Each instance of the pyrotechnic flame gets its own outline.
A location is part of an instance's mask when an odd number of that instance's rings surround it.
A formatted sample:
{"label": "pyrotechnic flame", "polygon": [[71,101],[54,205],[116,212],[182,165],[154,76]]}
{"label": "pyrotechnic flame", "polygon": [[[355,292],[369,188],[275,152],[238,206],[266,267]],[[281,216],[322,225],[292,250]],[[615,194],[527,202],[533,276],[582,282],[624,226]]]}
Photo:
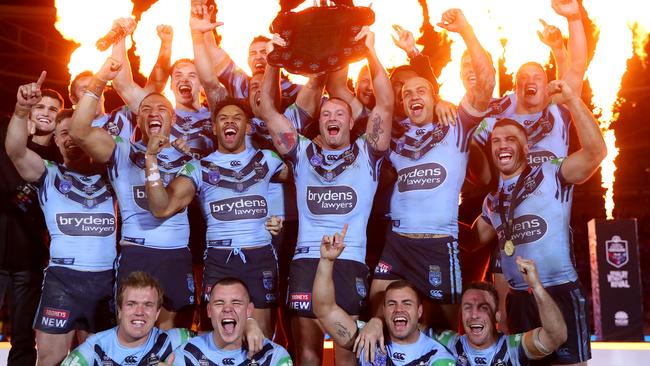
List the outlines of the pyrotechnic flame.
{"label": "pyrotechnic flame", "polygon": [[[113,20],[122,17],[130,17],[133,9],[133,3],[129,0],[114,0],[109,3],[101,0],[87,0],[83,1],[63,0],[55,0],[57,15],[55,27],[64,38],[80,44],[70,57],[70,61],[68,65],[68,71],[72,77],[85,70],[98,71],[110,53],[110,49],[104,52],[98,51],[95,46],[95,42],[110,30]],[[127,41],[127,47],[130,47],[130,41]]]}
{"label": "pyrotechnic flame", "polygon": [[[640,57],[645,57],[642,46],[647,38],[648,19],[643,19],[643,12],[639,10],[636,1],[619,1],[615,7],[609,6],[603,2],[585,0],[584,5],[592,20],[599,29],[599,37],[594,56],[587,71],[587,77],[593,92],[592,102],[595,106],[594,113],[598,119],[608,150],[607,156],[601,164],[602,187],[606,188],[605,199],[606,214],[608,219],[613,219],[614,202],[615,160],[619,152],[617,147],[614,131],[609,129],[611,123],[618,119],[617,105],[622,101],[618,96],[621,80],[626,71],[628,59],[632,57],[635,51]],[[636,32],[632,32],[635,24],[639,25]]]}

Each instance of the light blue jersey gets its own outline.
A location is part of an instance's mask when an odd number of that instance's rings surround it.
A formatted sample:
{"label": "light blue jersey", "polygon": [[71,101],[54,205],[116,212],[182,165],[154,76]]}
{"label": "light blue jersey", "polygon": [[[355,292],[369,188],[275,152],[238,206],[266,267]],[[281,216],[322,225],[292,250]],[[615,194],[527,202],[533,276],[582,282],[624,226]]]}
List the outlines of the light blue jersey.
{"label": "light blue jersey", "polygon": [[39,189],[39,200],[51,238],[49,266],[61,266],[80,271],[103,271],[112,269],[116,254],[116,221],[112,188],[101,175],[86,176],[67,169],[62,165],[53,162],[45,161],[45,172],[36,184]]}
{"label": "light blue jersey", "polygon": [[[557,285],[575,281],[578,277],[572,262],[572,253],[570,233],[571,200],[573,185],[565,183],[560,170],[562,159],[554,159],[529,170],[521,184],[522,188],[514,199],[511,194],[520,176],[513,177],[505,181],[500,179],[498,190],[486,196],[483,206],[483,219],[494,227],[498,236],[500,252],[500,261],[503,272],[511,287],[516,290],[525,290],[529,287],[523,279],[515,261],[516,256],[532,259],[536,262],[541,282],[545,287]],[[513,215],[512,238],[516,252],[511,256],[506,255],[504,251],[505,235],[502,217],[507,221],[509,208],[513,198],[517,204]],[[502,210],[500,202],[500,194],[503,190],[504,201]]]}
{"label": "light blue jersey", "polygon": [[487,113],[484,117],[503,118],[510,118],[511,115],[515,114],[516,108],[516,104],[517,98],[515,92],[511,92],[500,98],[492,98],[488,105],[488,109]]}
{"label": "light blue jersey", "polygon": [[[226,89],[229,95],[238,99],[247,99],[249,95],[249,87],[250,77],[231,60],[230,60],[223,71],[218,77],[220,82]],[[295,99],[302,85],[294,84],[285,77],[281,77],[281,95],[283,99]]]}
{"label": "light blue jersey", "polygon": [[480,120],[467,114],[462,106],[458,110],[457,124],[445,126],[440,123],[431,123],[421,127],[414,125],[407,119],[402,123],[408,129],[401,137],[392,139],[389,158],[397,173],[397,179],[392,193],[390,214],[393,224],[392,230],[398,233],[417,234],[421,233],[442,234],[458,237],[458,204],[460,191],[465,178],[472,132]]}
{"label": "light blue jersey", "polygon": [[341,255],[340,259],[353,260],[365,264],[366,244],[366,228],[377,185],[382,156],[370,148],[363,136],[354,141],[348,148],[336,151],[324,150],[300,134],[296,147],[287,155],[287,159],[293,164],[299,216],[299,227],[298,240],[294,260],[302,258],[320,258],[320,243],[323,235],[331,235],[336,232],[340,232],[345,224],[349,224],[346,239],[346,249]]}
{"label": "light blue jersey", "polygon": [[[543,111],[533,114],[515,114],[514,112],[502,117],[511,119],[517,122],[526,129],[528,137],[528,146],[529,150],[528,159],[528,163],[531,167],[535,167],[546,161],[567,156],[568,152],[570,132],[569,129],[572,118],[569,111],[565,107],[555,104],[549,104]],[[489,141],[490,135],[495,124],[499,118],[490,117],[486,117],[479,125],[475,132],[476,141],[484,147]]]}
{"label": "light blue jersey", "polygon": [[91,123],[92,127],[97,127],[102,128],[107,131],[110,135],[114,137],[118,136],[127,141],[130,140],[135,129],[135,117],[129,108],[126,105],[116,109],[109,113],[105,113],[95,118]]}
{"label": "light blue jersey", "polygon": [[170,142],[182,137],[190,148],[190,154],[196,159],[200,159],[212,153],[216,148],[213,138],[212,126],[210,112],[207,108],[202,107],[196,112],[183,111],[177,108],[175,110],[176,116],[170,132]]}
{"label": "light blue jersey", "polygon": [[452,331],[445,331],[436,336],[435,339],[446,347],[453,355],[457,360],[456,366],[485,366],[489,365],[512,366],[525,366],[529,364],[529,360],[525,352],[523,344],[523,334],[505,335],[499,332],[496,342],[486,349],[476,349],[470,345],[466,335],[460,335]]}
{"label": "light blue jersey", "polygon": [[[247,358],[248,350],[244,347],[233,350],[225,350],[219,349],[215,343],[213,331],[193,338],[182,347],[178,349],[174,352],[175,358],[173,365],[176,366],[194,365],[209,366],[234,366],[239,365],[246,366],[250,365],[252,360]],[[289,366],[293,365],[292,361],[287,351],[282,347],[265,338],[262,349],[253,356],[253,360],[260,366]]]}
{"label": "light blue jersey", "polygon": [[[114,140],[116,144],[112,157],[108,163],[109,176],[118,200],[122,222],[121,240],[127,243],[162,249],[184,248],[188,245],[189,233],[189,228],[186,209],[166,219],[157,219],[149,212],[145,188],[145,157],[146,147],[142,142],[130,143],[118,137]],[[185,155],[172,147],[161,149],[158,155],[158,165],[163,183],[166,187],[185,163],[191,160],[190,156]]]}
{"label": "light blue jersey", "polygon": [[[269,187],[269,209],[270,215],[278,216],[286,220],[293,220],[297,219],[297,215],[295,186],[291,183],[274,183],[272,182]],[[254,139],[258,142],[263,141],[259,148],[274,149],[270,134],[264,121],[256,117],[250,119],[251,129],[251,133],[247,136],[250,140]],[[310,120],[310,116],[296,104],[294,102],[284,110],[284,116],[288,119],[299,134],[302,134],[307,126],[307,122]],[[252,141],[247,141],[247,144],[251,145]]]}
{"label": "light blue jersey", "polygon": [[268,192],[270,179],[283,169],[284,164],[278,155],[269,150],[257,150],[249,147],[243,152],[236,154],[226,154],[216,151],[199,161],[195,160],[188,163],[177,174],[189,178],[195,185],[207,225],[206,236],[207,247],[225,247],[242,248],[271,244],[271,235],[264,227],[269,214]]}
{"label": "light blue jersey", "polygon": [[364,362],[365,348],[361,353],[357,363],[362,366],[391,366],[395,365],[400,366],[456,366],[454,358],[444,346],[419,331],[419,338],[414,344],[401,344],[390,342],[386,343],[386,349],[387,353],[383,354],[378,348],[375,354],[375,363]]}
{"label": "light blue jersey", "polygon": [[172,353],[176,349],[189,340],[191,336],[191,332],[185,329],[174,329],[163,331],[154,327],[151,331],[147,340],[144,344],[138,347],[130,348],[121,345],[117,337],[117,327],[89,336],[84,343],[70,353],[60,365],[65,366],[108,366],[127,365],[140,366],[155,365],[159,362],[165,361]]}

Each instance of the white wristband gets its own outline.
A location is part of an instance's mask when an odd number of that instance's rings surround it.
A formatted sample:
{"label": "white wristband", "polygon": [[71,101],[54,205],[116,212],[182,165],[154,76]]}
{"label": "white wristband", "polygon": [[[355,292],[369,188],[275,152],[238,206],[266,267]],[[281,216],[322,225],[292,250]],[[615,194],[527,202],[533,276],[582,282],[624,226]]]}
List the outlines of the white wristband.
{"label": "white wristband", "polygon": [[159,172],[155,171],[157,172],[155,172],[151,174],[146,176],[146,180],[149,182],[155,182],[159,180],[160,180],[161,176],[160,176]]}

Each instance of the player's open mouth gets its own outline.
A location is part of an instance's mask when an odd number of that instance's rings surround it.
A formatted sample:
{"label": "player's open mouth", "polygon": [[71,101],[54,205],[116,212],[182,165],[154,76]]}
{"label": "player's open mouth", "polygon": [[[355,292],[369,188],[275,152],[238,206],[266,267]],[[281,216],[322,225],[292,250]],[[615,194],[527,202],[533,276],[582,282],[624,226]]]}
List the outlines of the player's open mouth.
{"label": "player's open mouth", "polygon": [[470,331],[471,333],[476,335],[481,334],[484,328],[484,325],[478,324],[471,324],[469,325]]}
{"label": "player's open mouth", "polygon": [[341,128],[337,125],[328,125],[327,127],[327,131],[329,136],[335,136],[339,133],[340,129]]}
{"label": "player's open mouth", "polygon": [[524,93],[525,91],[525,96],[533,96],[537,93],[538,89],[537,85],[535,84],[526,84],[525,86]]}
{"label": "player's open mouth", "polygon": [[137,328],[144,327],[146,323],[146,321],[138,319],[134,320],[132,320],[131,323],[134,327],[139,327]]}
{"label": "player's open mouth", "polygon": [[233,127],[228,127],[223,130],[224,137],[226,142],[231,143],[233,143],[237,134],[237,129]]}
{"label": "player's open mouth", "polygon": [[397,330],[401,330],[405,329],[408,323],[408,319],[404,316],[396,316],[392,319],[395,329]]}
{"label": "player's open mouth", "polygon": [[506,163],[511,161],[512,159],[512,153],[508,152],[502,152],[498,154],[498,158],[501,163]]}
{"label": "player's open mouth", "polygon": [[41,117],[37,118],[37,121],[44,124],[50,124],[52,121],[48,118],[44,117]]}
{"label": "player's open mouth", "polygon": [[413,117],[419,117],[423,114],[424,110],[424,104],[421,102],[413,102],[409,105],[409,109]]}
{"label": "player's open mouth", "polygon": [[472,85],[476,83],[477,77],[475,75],[471,75],[467,77],[467,79],[468,83]]}
{"label": "player's open mouth", "polygon": [[221,325],[225,333],[229,335],[234,333],[235,327],[237,323],[238,322],[234,319],[230,318],[226,318],[221,320]]}
{"label": "player's open mouth", "polygon": [[181,84],[178,88],[178,90],[182,97],[188,98],[192,96],[192,89],[191,85],[187,84]]}
{"label": "player's open mouth", "polygon": [[150,135],[159,134],[162,130],[162,122],[159,118],[155,117],[154,117],[148,121],[148,131]]}

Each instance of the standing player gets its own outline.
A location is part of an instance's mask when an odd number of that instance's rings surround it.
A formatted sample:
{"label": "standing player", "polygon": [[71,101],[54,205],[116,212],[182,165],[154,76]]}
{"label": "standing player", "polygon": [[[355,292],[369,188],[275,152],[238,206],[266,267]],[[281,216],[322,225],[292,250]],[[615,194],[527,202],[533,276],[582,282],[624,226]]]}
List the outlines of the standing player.
{"label": "standing player", "polygon": [[[376,100],[376,104],[369,116],[366,134],[351,142],[350,133],[354,123],[350,106],[342,100],[333,98],[322,103],[319,119],[320,146],[297,133],[295,128],[273,105],[272,90],[278,86],[278,70],[267,69],[263,86],[261,102],[263,120],[267,122],[272,139],[277,151],[292,163],[296,185],[299,219],[299,235],[295,254],[291,265],[288,296],[289,308],[293,311],[292,328],[299,352],[298,359],[301,364],[321,364],[323,334],[312,311],[311,296],[321,237],[326,232],[334,231],[345,222],[352,222],[350,250],[335,268],[335,279],[339,292],[337,300],[350,315],[358,316],[365,302],[368,270],[365,265],[366,227],[376,187],[382,155],[389,147],[393,101],[393,94],[387,76],[374,50],[374,34],[365,28],[357,35],[357,39],[365,37]],[[337,351],[337,363],[353,364],[353,354]]]}
{"label": "standing player", "polygon": [[[39,198],[51,239],[50,246],[50,261],[45,276],[40,304],[34,321],[39,365],[57,365],[64,359],[70,348],[76,330],[80,331],[80,339],[84,340],[88,332],[93,333],[106,328],[110,325],[111,312],[108,307],[112,292],[113,274],[112,266],[116,256],[115,239],[116,223],[112,192],[104,177],[98,173],[103,169],[92,164],[89,156],[74,144],[68,133],[73,110],[64,110],[57,115],[55,142],[64,158],[62,164],[44,160],[27,146],[27,124],[20,113],[14,113],[7,132],[6,147],[8,155],[24,180],[37,186]],[[42,96],[40,88],[46,76],[44,71],[37,82],[21,86],[18,91],[17,109],[29,110],[41,100]]]}
{"label": "standing player", "polygon": [[121,365],[157,365],[161,366],[172,363],[173,359],[172,352],[183,344],[187,342],[192,335],[188,330],[179,328],[165,331],[154,326],[161,311],[163,300],[163,291],[157,280],[144,272],[131,272],[122,282],[117,292],[116,299],[118,326],[91,336],[67,356],[61,365],[65,366],[96,365],[114,366]]}
{"label": "standing player", "polygon": [[[440,344],[422,333],[418,327],[418,319],[422,316],[423,308],[417,289],[405,280],[390,283],[385,292],[383,314],[388,332],[388,341],[384,350],[377,350],[369,355],[369,349],[376,349],[373,347],[364,349],[357,353],[359,365],[391,365],[396,364],[411,365],[450,366],[455,364],[452,355]],[[332,337],[337,345],[349,349],[356,345],[359,326],[363,323],[356,320],[335,302],[336,291],[333,276],[335,262],[345,248],[344,240],[348,228],[347,223],[340,234],[336,233],[331,237],[324,234],[320,248],[320,257],[313,285],[313,297],[314,311],[323,327]]]}
{"label": "standing player", "polygon": [[[277,155],[269,150],[259,150],[245,145],[246,131],[249,123],[250,113],[247,106],[236,100],[227,100],[215,106],[213,121],[213,131],[218,140],[218,150],[199,161],[194,160],[184,166],[165,189],[160,178],[159,168],[154,160],[147,161],[148,175],[159,178],[147,180],[146,187],[150,210],[156,217],[165,218],[172,216],[185,209],[196,194],[199,198],[207,225],[203,295],[207,303],[211,290],[210,285],[220,279],[227,277],[241,278],[252,291],[251,296],[255,308],[253,314],[268,338],[273,334],[272,310],[277,307],[278,289],[277,258],[271,243],[271,234],[265,231],[265,223],[268,217],[268,183],[273,179],[284,180],[288,174],[288,169]],[[155,155],[168,142],[164,135],[153,135],[149,141],[146,154]]]}
{"label": "standing player", "polygon": [[591,177],[606,154],[606,147],[594,117],[578,96],[564,80],[550,82],[547,88],[555,103],[565,105],[572,115],[582,148],[564,159],[554,159],[532,168],[527,162],[528,150],[526,131],[518,122],[507,119],[499,120],[495,125],[490,138],[492,159],[500,174],[499,189],[486,197],[483,208],[483,213],[474,224],[481,243],[486,244],[496,236],[499,244],[500,261],[504,276],[510,287],[507,301],[508,323],[510,333],[521,333],[539,326],[539,319],[534,310],[534,300],[515,262],[513,254],[534,260],[539,266],[541,282],[562,311],[568,330],[567,340],[552,357],[551,362],[558,364],[585,363],[590,357],[588,323],[588,307],[572,261],[570,230],[571,193],[575,184],[581,184]]}
{"label": "standing player", "polygon": [[497,324],[501,314],[498,309],[498,298],[497,291],[491,283],[483,282],[473,282],[464,290],[461,301],[461,312],[464,334],[460,335],[453,331],[446,331],[436,336],[437,340],[448,348],[460,364],[473,366],[488,365],[504,365],[521,366],[528,365],[530,360],[540,359],[552,353],[566,340],[566,326],[562,314],[553,300],[541,284],[535,263],[531,260],[523,259],[517,256],[516,263],[519,271],[532,292],[542,326],[523,333],[506,335],[497,331]]}
{"label": "standing player", "polygon": [[253,312],[253,307],[246,284],[237,278],[226,277],[211,285],[212,289],[209,295],[208,315],[211,320],[213,331],[194,338],[174,352],[174,365],[180,366],[189,365],[233,365],[258,364],[272,366],[291,366],[293,362],[285,349],[266,338],[263,339],[262,349],[251,356],[248,346],[243,343],[246,320]]}
{"label": "standing player", "polygon": [[[153,93],[143,99],[137,112],[137,124],[142,134],[142,140],[134,143],[109,135],[104,129],[92,127],[91,123],[99,97],[108,80],[114,79],[122,64],[110,57],[94,77],[79,103],[75,112],[70,133],[74,141],[98,163],[107,163],[111,182],[118,199],[122,221],[121,253],[118,262],[117,283],[132,271],[145,271],[157,278],[165,290],[164,310],[160,320],[160,328],[171,329],[175,313],[186,306],[194,305],[194,283],[188,246],[189,228],[186,211],[182,211],[165,220],[155,218],[148,209],[145,185],[146,180],[162,178],[163,184],[168,184],[190,157],[167,144],[157,155],[147,154],[147,143],[153,135],[169,136],[174,115],[170,102],[161,94]],[[160,177],[145,174],[146,160],[152,159],[160,168]]]}

